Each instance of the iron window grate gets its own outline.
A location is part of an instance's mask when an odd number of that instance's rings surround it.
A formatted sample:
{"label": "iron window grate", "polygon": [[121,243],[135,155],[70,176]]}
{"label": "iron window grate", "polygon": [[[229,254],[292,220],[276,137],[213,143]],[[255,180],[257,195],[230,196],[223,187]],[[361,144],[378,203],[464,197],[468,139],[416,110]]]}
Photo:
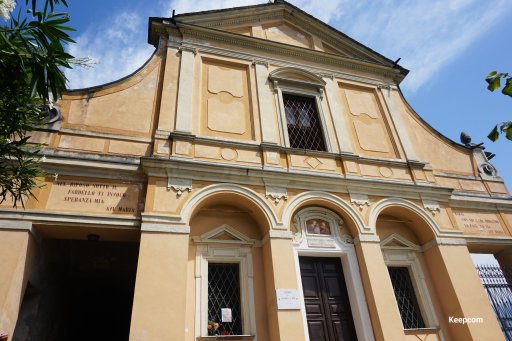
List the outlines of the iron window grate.
{"label": "iron window grate", "polygon": [[[209,263],[208,268],[208,312],[209,320],[219,323],[219,327],[218,331],[220,334],[225,333],[229,333],[226,335],[242,335],[241,305],[240,294],[240,288],[239,265],[226,263]],[[221,308],[230,308],[232,315],[232,322],[222,322]]]}
{"label": "iron window grate", "polygon": [[283,100],[285,111],[290,147],[311,150],[324,151],[326,150],[320,122],[317,111],[315,98],[287,94],[283,94]]}
{"label": "iron window grate", "polygon": [[493,265],[481,265],[477,267],[478,273],[485,288],[490,301],[507,341],[512,341],[512,267],[501,267]]}
{"label": "iron window grate", "polygon": [[421,315],[417,299],[414,290],[408,268],[406,267],[388,267],[388,269],[398,306],[402,321],[405,329],[410,329],[425,328],[425,325]]}

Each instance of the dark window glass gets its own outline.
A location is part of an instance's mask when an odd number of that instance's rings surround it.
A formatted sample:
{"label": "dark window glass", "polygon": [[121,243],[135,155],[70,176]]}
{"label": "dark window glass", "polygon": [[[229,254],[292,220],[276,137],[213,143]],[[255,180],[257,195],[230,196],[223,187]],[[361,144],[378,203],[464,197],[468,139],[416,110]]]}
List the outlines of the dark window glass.
{"label": "dark window glass", "polygon": [[[218,333],[228,335],[242,335],[241,305],[240,296],[239,264],[217,263],[209,263],[208,268],[208,315],[209,321],[213,321],[219,323]],[[232,315],[232,322],[222,322],[221,308],[230,308]]]}
{"label": "dark window glass", "polygon": [[325,151],[325,144],[321,128],[321,124],[319,119],[314,97],[306,97],[287,94],[283,94],[283,101],[285,110],[287,125],[290,147],[310,150]]}
{"label": "dark window glass", "polygon": [[412,283],[408,267],[388,267],[388,269],[398,306],[403,324],[405,329],[411,329],[424,328],[425,325],[421,315],[419,307]]}

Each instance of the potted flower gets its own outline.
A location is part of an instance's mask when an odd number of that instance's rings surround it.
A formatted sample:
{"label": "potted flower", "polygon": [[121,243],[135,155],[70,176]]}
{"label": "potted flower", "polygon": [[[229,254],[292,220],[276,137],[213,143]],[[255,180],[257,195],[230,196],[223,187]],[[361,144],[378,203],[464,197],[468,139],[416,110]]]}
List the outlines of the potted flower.
{"label": "potted flower", "polygon": [[208,335],[211,336],[220,335],[218,328],[219,328],[219,323],[215,322],[216,321],[209,320],[208,323],[208,327],[207,325],[208,331]]}

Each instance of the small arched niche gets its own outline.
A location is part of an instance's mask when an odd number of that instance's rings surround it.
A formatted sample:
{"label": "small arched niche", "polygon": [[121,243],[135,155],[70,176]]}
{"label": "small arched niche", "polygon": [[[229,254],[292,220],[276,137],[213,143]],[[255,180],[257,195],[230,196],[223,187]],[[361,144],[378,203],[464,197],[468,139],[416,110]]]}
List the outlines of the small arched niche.
{"label": "small arched niche", "polygon": [[376,221],[376,231],[381,241],[393,234],[397,234],[417,245],[423,245],[436,237],[432,227],[421,217],[416,213],[406,208],[398,206],[391,206],[382,210],[379,214]]}
{"label": "small arched niche", "polygon": [[260,240],[267,234],[271,224],[264,210],[255,202],[249,198],[241,194],[221,191],[207,196],[194,206],[190,216],[189,224],[191,229],[191,236],[198,236],[203,234],[212,229],[224,224],[230,225],[251,239]]}

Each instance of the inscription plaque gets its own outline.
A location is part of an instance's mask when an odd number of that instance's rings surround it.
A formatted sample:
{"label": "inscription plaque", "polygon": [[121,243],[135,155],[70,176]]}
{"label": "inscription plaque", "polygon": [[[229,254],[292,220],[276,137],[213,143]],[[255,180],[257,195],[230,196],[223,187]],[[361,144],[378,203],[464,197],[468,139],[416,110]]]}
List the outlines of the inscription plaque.
{"label": "inscription plaque", "polygon": [[278,310],[293,310],[300,309],[301,305],[300,295],[298,289],[276,289],[277,303]]}
{"label": "inscription plaque", "polygon": [[468,212],[454,211],[454,215],[458,226],[463,230],[465,234],[472,235],[501,236],[507,235],[506,234],[496,214],[484,212],[480,213],[476,212]]}
{"label": "inscription plaque", "polygon": [[308,236],[307,241],[309,247],[326,248],[335,248],[335,241],[331,238],[313,237],[309,237]]}
{"label": "inscription plaque", "polygon": [[138,201],[141,188],[138,184],[109,183],[75,180],[60,180],[53,183],[50,195],[47,203],[46,208],[50,210],[69,211],[75,211],[108,214],[135,215],[139,214]]}

